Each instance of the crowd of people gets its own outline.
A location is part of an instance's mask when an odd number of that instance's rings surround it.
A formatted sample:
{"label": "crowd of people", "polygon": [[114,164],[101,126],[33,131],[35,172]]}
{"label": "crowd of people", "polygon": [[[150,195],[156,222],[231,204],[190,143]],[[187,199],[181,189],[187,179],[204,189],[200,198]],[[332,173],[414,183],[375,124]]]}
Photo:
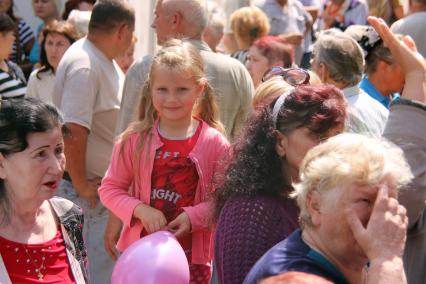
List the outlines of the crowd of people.
{"label": "crowd of people", "polygon": [[134,8],[128,0],[32,0],[34,14],[43,21],[34,34],[24,20],[14,14],[14,0],[0,0],[0,283],[110,283],[115,263],[126,249],[140,239],[160,230],[172,232],[185,252],[190,274],[190,283],[248,284],[263,283],[327,283],[426,284],[426,73],[425,48],[426,1],[412,0],[408,12],[400,0],[327,0],[320,3],[312,0],[156,0],[151,27],[156,31],[158,52],[136,59],[132,56],[136,47]]}

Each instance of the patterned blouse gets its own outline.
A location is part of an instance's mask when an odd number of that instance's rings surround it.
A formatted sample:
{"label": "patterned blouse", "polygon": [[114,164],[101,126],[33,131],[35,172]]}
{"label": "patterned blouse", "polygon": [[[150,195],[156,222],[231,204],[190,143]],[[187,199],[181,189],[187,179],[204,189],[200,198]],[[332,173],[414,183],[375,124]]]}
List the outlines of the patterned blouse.
{"label": "patterned blouse", "polygon": [[[49,201],[60,223],[62,234],[64,239],[69,262],[73,275],[77,284],[83,284],[88,283],[88,264],[87,253],[84,245],[82,232],[84,220],[82,210],[76,205],[65,199],[57,197],[53,197]],[[12,284],[10,280],[3,261],[0,254],[0,283],[5,284]]]}

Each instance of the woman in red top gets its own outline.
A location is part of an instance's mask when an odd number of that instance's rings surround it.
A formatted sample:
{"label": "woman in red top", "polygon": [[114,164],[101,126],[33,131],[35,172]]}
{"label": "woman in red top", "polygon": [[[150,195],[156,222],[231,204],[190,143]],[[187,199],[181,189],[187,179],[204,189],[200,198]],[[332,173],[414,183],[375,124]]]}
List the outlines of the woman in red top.
{"label": "woman in red top", "polygon": [[62,132],[62,120],[55,107],[43,103],[36,99],[26,98],[20,99],[0,100],[0,283],[86,283],[86,255],[82,241],[82,219],[81,211],[71,202],[58,198],[52,198],[62,178],[65,166],[64,146]]}

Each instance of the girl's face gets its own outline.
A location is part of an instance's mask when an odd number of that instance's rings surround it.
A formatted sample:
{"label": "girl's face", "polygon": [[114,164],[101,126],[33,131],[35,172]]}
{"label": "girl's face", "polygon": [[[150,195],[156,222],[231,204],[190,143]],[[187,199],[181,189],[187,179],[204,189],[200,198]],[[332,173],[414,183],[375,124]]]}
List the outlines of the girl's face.
{"label": "girl's face", "polygon": [[12,4],[12,0],[0,0],[0,12],[4,12],[6,13],[8,11]]}
{"label": "girl's face", "polygon": [[10,31],[4,33],[0,32],[0,60],[4,60],[4,59],[8,58],[12,51],[14,40],[15,42],[15,38],[14,31]]}
{"label": "girl's face", "polygon": [[44,45],[49,64],[53,67],[55,71],[57,67],[66,50],[68,49],[71,44],[67,38],[64,35],[56,33],[50,33],[46,35],[45,47]]}
{"label": "girl's face", "polygon": [[0,154],[0,176],[4,181],[5,188],[8,193],[14,200],[22,202],[41,202],[52,197],[58,187],[65,168],[65,160],[63,139],[61,131],[59,127],[55,128],[45,132],[30,133],[27,137],[28,147],[23,151],[12,154],[6,157]]}
{"label": "girl's face", "polygon": [[33,0],[33,8],[35,15],[43,20],[46,20],[50,18],[54,18],[58,16],[58,12],[55,1],[53,0]]}
{"label": "girl's face", "polygon": [[268,59],[261,53],[257,47],[253,46],[249,49],[249,51],[248,56],[245,65],[250,74],[254,84],[255,88],[262,82],[262,77],[266,71],[270,68],[270,65]]}
{"label": "girl's face", "polygon": [[185,122],[191,119],[194,105],[197,99],[202,95],[204,88],[204,84],[198,84],[195,79],[187,76],[181,72],[168,68],[160,67],[153,71],[153,80],[151,88],[154,108],[158,111],[160,118],[163,122],[171,121],[172,123]]}

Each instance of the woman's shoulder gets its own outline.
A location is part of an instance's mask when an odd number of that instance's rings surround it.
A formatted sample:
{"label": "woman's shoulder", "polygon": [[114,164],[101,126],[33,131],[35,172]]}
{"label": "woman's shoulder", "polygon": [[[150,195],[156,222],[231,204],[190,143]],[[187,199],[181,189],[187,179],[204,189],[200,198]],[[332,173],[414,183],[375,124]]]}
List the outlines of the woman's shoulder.
{"label": "woman's shoulder", "polygon": [[72,202],[64,198],[55,196],[50,199],[49,198],[49,202],[52,206],[55,212],[59,219],[66,218],[70,216],[76,216],[76,215],[80,216],[84,215],[82,210],[79,206]]}

